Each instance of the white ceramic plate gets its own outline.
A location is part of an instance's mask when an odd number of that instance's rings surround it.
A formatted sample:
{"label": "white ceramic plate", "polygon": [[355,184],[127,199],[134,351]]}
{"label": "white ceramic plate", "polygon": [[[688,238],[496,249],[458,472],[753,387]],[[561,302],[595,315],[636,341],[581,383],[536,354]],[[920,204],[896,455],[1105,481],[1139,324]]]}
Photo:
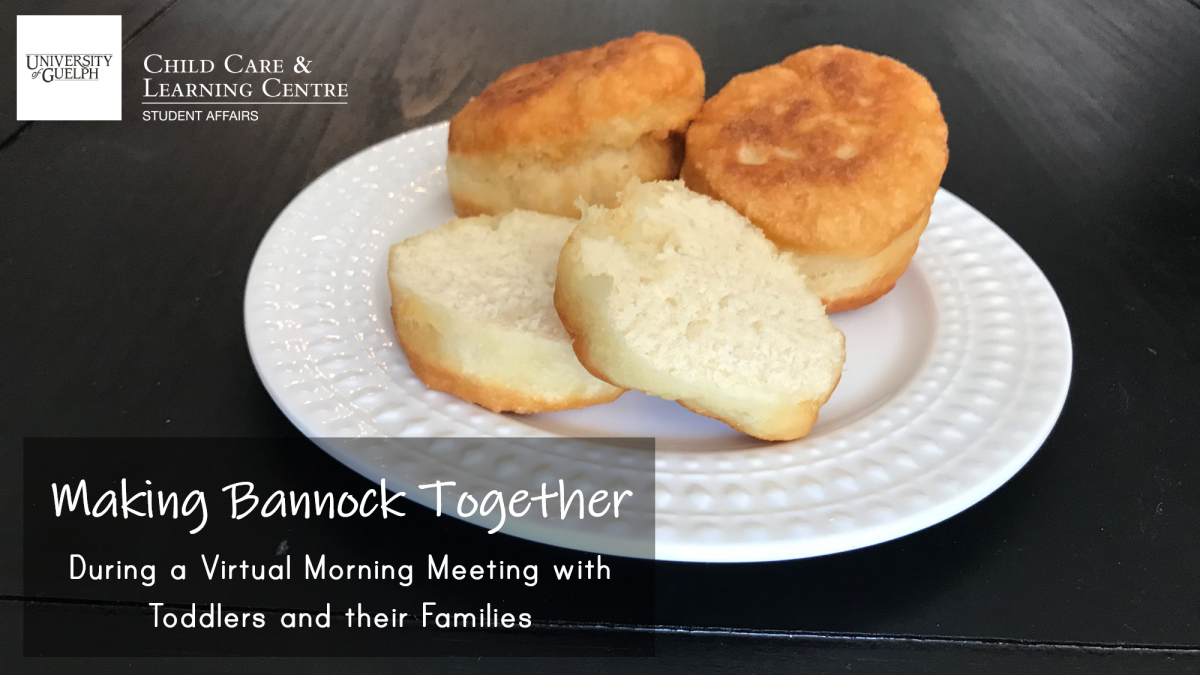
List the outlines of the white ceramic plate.
{"label": "white ceramic plate", "polygon": [[[1050,433],[1066,398],[1073,353],[1066,318],[1053,289],[1028,255],[990,220],[948,192],[940,190],[916,257],[892,293],[866,308],[832,316],[846,336],[847,359],[842,380],[809,437],[789,443],[764,443],[668,402],[631,391],[614,403],[575,411],[527,416],[499,415],[427,388],[414,377],[394,337],[386,275],[388,246],[453,218],[444,170],[447,125],[439,124],[392,138],[353,156],[311,184],[281,213],[264,238],[250,270],[245,299],[246,333],[255,365],[274,400],[302,431],[313,438],[364,436],[382,437],[656,436],[653,483],[656,558],[695,561],[755,561],[809,557],[854,549],[893,539],[940,522],[981,500],[1017,473]],[[335,456],[369,477],[406,485],[435,476],[457,476],[461,488],[480,493],[504,484],[503,476],[547,465],[534,451],[492,459],[477,453],[443,453],[401,466],[383,455],[324,444]],[[584,532],[570,545],[603,552],[621,552],[619,531],[591,539]],[[562,524],[528,524],[509,533],[562,544]]]}

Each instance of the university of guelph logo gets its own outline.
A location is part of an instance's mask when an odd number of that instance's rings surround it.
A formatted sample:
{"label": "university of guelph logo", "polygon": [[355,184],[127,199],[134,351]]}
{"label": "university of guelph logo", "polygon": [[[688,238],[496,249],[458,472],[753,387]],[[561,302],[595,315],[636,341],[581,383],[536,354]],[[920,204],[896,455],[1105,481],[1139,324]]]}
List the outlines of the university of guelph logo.
{"label": "university of guelph logo", "polygon": [[17,15],[16,72],[16,97],[17,119],[23,121],[48,120],[120,120],[122,113],[122,23],[120,15]]}
{"label": "university of guelph logo", "polygon": [[26,68],[31,71],[31,77],[45,82],[68,81],[90,81],[99,80],[101,69],[111,67],[112,54],[25,54]]}

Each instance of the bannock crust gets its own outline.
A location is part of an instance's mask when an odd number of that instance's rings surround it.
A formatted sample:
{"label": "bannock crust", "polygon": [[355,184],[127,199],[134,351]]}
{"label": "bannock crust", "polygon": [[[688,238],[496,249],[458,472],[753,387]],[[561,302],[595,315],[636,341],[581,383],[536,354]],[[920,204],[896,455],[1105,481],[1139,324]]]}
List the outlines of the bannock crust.
{"label": "bannock crust", "polygon": [[865,258],[849,258],[793,253],[793,260],[800,271],[806,275],[808,288],[819,296],[829,314],[856,309],[875,301],[890,291],[906,270],[917,249],[920,237],[928,223],[931,210],[927,208],[920,218],[878,254]]}
{"label": "bannock crust", "polygon": [[554,56],[514,68],[499,77],[452,118],[449,133],[449,152],[465,154],[505,153],[563,162],[603,146],[627,148],[647,133],[682,131],[700,108],[704,94],[704,75],[698,53],[683,39],[672,36],[643,32],[596,47]]}
{"label": "bannock crust", "polygon": [[795,53],[781,63],[735,77],[704,106],[688,130],[681,178],[694,190],[725,201],[758,225],[772,241],[793,252],[861,258],[876,255],[909,229],[933,200],[948,160],[947,129],[936,94],[922,75],[893,59],[840,46],[821,46]]}
{"label": "bannock crust", "polygon": [[406,319],[402,310],[393,304],[392,315],[399,340],[414,373],[429,388],[445,392],[498,413],[503,412],[527,414],[575,409],[614,401],[624,393],[624,389],[608,389],[592,395],[578,395],[554,398],[534,395],[510,388],[502,382],[470,376],[446,362],[435,342],[422,339],[417,332],[401,328]]}
{"label": "bannock crust", "polygon": [[678,132],[661,133],[653,132],[644,135],[627,148],[601,147],[592,152],[576,157],[573,163],[554,162],[531,158],[521,158],[504,154],[468,155],[451,153],[447,159],[446,171],[456,214],[461,217],[484,214],[501,214],[517,208],[577,219],[580,212],[575,203],[580,197],[588,204],[614,205],[617,193],[632,179],[647,181],[677,177],[683,154],[683,134]]}

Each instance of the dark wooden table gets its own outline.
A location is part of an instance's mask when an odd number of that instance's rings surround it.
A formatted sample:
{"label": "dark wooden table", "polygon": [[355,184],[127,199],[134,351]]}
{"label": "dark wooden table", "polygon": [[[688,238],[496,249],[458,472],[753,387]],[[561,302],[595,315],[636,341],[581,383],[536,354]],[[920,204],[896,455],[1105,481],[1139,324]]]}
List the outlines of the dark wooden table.
{"label": "dark wooden table", "polygon": [[[259,384],[242,333],[242,291],[252,254],[272,219],[301,188],[337,161],[393,134],[446,119],[499,73],[519,63],[648,29],[682,35],[703,55],[710,94],[737,73],[763,66],[809,45],[837,42],[897,57],[927,76],[940,96],[950,131],[951,160],[943,185],[994,219],[1038,262],[1060,295],[1072,328],[1076,363],[1070,394],[1058,426],[1032,462],[992,497],[945,523],[889,544],[820,559],[753,565],[662,565],[658,585],[661,624],[701,629],[664,636],[656,668],[828,672],[1115,672],[1200,670],[1200,6],[1191,0],[808,2],[356,2],[200,0],[33,0],[7,3],[0,29],[0,167],[0,347],[0,672],[291,672],[396,670],[392,661],[100,661],[21,660],[21,442],[29,436],[277,436],[297,434]],[[13,15],[25,13],[124,14],[124,122],[19,122],[13,118]],[[146,54],[199,59],[238,53],[261,58],[310,58],[325,81],[350,83],[350,105],[263,108],[257,122],[144,123],[136,88]],[[535,660],[518,664],[485,660],[408,662],[416,670],[492,668],[558,672],[568,664]],[[570,663],[581,671],[614,669],[618,663]]]}

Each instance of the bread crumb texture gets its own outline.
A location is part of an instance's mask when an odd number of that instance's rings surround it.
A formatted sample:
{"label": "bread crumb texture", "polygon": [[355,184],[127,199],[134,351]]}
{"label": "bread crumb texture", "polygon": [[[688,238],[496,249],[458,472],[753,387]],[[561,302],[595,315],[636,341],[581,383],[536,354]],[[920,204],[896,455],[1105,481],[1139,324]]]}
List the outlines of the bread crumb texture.
{"label": "bread crumb texture", "polygon": [[500,217],[480,217],[457,220],[430,232],[408,240],[397,248],[393,258],[406,286],[415,294],[434,304],[453,309],[459,315],[492,326],[554,339],[567,339],[566,334],[553,306],[553,292],[558,254],[577,221],[525,211],[515,211]]}
{"label": "bread crumb texture", "polygon": [[680,182],[661,182],[627,187],[618,210],[589,207],[576,234],[582,274],[608,277],[613,281],[604,305],[608,320],[627,348],[654,370],[667,374],[687,389],[720,390],[753,399],[770,399],[782,393],[798,400],[825,399],[837,381],[844,358],[844,338],[826,316],[820,300],[806,289],[804,278],[759,230],[729,206],[687,190]]}
{"label": "bread crumb texture", "polygon": [[624,390],[592,376],[580,363],[553,305],[556,265],[560,249],[577,221],[523,211],[515,211],[504,216],[484,216],[453,221],[392,247],[389,260],[389,280],[392,296],[392,312],[398,339],[415,374],[427,385],[499,412],[535,413],[571,409],[615,400]]}

